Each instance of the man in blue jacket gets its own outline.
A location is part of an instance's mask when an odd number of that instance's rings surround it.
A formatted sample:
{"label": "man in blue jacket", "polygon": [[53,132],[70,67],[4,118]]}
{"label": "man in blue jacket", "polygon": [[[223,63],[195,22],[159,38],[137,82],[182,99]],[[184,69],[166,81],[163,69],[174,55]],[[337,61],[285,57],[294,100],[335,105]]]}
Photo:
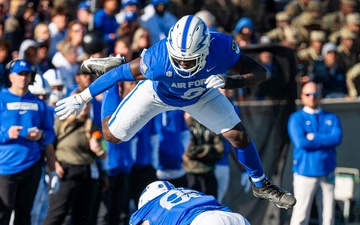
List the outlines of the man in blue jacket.
{"label": "man in blue jacket", "polygon": [[[42,172],[42,151],[52,144],[55,137],[55,133],[53,127],[53,115],[49,110],[45,102],[29,92],[28,86],[32,79],[32,72],[30,63],[24,60],[17,60],[12,65],[10,69],[9,79],[11,83],[11,87],[7,89],[3,89],[0,95],[0,203],[0,224],[9,224],[10,217],[13,209],[15,212],[15,219],[14,224],[30,224],[30,214],[35,196]],[[52,165],[49,164],[49,168],[52,172],[51,179],[55,176],[54,167],[54,159],[52,159]]]}
{"label": "man in blue jacket", "polygon": [[293,209],[290,225],[307,225],[309,222],[312,202],[315,198],[320,218],[319,224],[334,224],[335,215],[334,186],[334,170],[336,166],[336,146],[341,145],[343,134],[339,118],[334,114],[321,109],[319,105],[321,99],[319,86],[313,82],[309,82],[302,85],[301,97],[304,107],[290,116],[288,123],[288,131],[294,147],[293,156],[293,167],[294,179],[293,181],[294,193],[297,203]]}

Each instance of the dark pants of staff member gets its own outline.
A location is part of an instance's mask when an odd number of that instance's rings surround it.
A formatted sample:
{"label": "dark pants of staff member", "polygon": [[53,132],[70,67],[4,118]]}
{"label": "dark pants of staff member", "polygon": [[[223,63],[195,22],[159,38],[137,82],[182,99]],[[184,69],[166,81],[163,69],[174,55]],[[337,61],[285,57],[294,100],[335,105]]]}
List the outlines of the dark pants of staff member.
{"label": "dark pants of staff member", "polygon": [[4,175],[0,175],[0,225],[8,225],[10,221],[12,211],[15,210],[14,225],[31,225],[31,212],[34,200],[42,172],[42,159],[33,165],[25,170],[15,174]]}
{"label": "dark pants of staff member", "polygon": [[90,225],[94,207],[97,188],[97,179],[91,179],[91,170],[90,165],[73,165],[62,163],[65,174],[60,183],[60,187],[57,193],[50,196],[49,209],[43,225],[61,225],[64,221],[67,214],[71,209],[71,219],[74,225]]}

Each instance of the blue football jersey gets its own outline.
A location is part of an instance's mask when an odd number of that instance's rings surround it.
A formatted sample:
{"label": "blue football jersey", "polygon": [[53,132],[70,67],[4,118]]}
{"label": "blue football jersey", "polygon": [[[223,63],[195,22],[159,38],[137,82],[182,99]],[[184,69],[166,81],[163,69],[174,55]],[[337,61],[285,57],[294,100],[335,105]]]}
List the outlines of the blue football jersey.
{"label": "blue football jersey", "polygon": [[205,211],[218,210],[232,212],[229,208],[221,205],[213,196],[204,194],[200,192],[193,190],[180,188],[176,188],[169,191],[148,202],[135,212],[132,215],[130,219],[130,225],[137,225],[146,220],[148,220],[151,225],[187,225],[191,223],[196,216]]}
{"label": "blue football jersey", "polygon": [[235,65],[238,61],[241,55],[240,49],[233,39],[229,35],[221,33],[211,33],[211,39],[209,53],[206,59],[206,66],[194,76],[187,78],[182,77],[177,74],[173,68],[169,59],[169,55],[166,46],[166,39],[164,39],[154,45],[145,52],[140,62],[140,70],[146,78],[153,81],[153,86],[159,97],[163,101],[167,104],[174,106],[187,106],[196,103],[202,95],[204,95],[209,89],[206,88],[205,80],[210,76],[216,74],[223,74]]}

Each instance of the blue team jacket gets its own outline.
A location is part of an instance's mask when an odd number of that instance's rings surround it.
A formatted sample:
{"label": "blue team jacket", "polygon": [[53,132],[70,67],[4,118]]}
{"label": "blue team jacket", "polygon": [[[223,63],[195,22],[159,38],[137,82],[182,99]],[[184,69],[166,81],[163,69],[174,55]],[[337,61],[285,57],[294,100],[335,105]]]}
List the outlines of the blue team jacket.
{"label": "blue team jacket", "polygon": [[[44,101],[32,94],[30,92],[21,97],[13,94],[7,89],[3,89],[0,94],[0,175],[14,174],[22,171],[30,167],[40,159],[43,146],[54,142],[55,138],[55,134],[53,126],[53,115]],[[44,137],[38,141],[29,140],[25,138],[28,134],[28,129],[32,127],[36,127],[44,132]],[[8,130],[14,125],[23,126],[18,139],[9,139]]]}
{"label": "blue team jacket", "polygon": [[[333,172],[336,166],[336,146],[341,145],[343,134],[339,118],[333,113],[322,110],[319,111],[318,116],[305,108],[293,113],[290,117],[288,123],[288,131],[294,147],[293,156],[293,172],[304,176],[315,177],[328,175],[329,173]],[[305,135],[309,133],[314,133],[314,140],[308,140]]]}

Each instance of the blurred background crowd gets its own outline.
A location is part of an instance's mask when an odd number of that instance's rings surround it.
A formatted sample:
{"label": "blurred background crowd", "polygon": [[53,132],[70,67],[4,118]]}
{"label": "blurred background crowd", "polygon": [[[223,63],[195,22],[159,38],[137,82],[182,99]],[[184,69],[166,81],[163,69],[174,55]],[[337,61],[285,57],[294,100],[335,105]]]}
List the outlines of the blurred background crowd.
{"label": "blurred background crowd", "polygon": [[[80,62],[90,56],[95,57],[120,54],[128,61],[139,55],[141,51],[166,36],[170,27],[181,17],[188,14],[196,14],[204,20],[212,31],[229,33],[241,47],[256,44],[286,46],[295,52],[298,72],[297,82],[313,80],[323,85],[323,98],[359,97],[359,77],[360,27],[359,0],[336,0],[332,1],[306,0],[264,0],[260,1],[218,0],[172,0],[147,1],[143,0],[103,0],[99,1],[57,0],[0,0],[0,48],[1,54],[0,63],[1,86],[7,86],[5,66],[9,60],[25,58],[36,66],[36,72],[41,76],[50,68],[60,69],[68,96],[76,86],[74,78]],[[234,98],[238,101],[249,100],[280,99],[284,98],[280,90],[283,84],[281,72],[279,75],[279,64],[270,52],[265,51],[255,57],[269,70],[271,76],[269,80],[258,87],[238,90]]]}
{"label": "blurred background crowd", "polygon": [[[254,100],[286,100],[288,77],[281,61],[277,60],[277,49],[287,49],[294,56],[296,69],[292,77],[296,83],[301,84],[308,81],[314,81],[320,84],[322,97],[327,98],[358,98],[360,94],[360,2],[356,0],[162,0],[100,0],[96,1],[62,0],[0,0],[0,88],[5,89],[13,84],[9,79],[10,61],[24,59],[32,65],[32,82],[29,86],[30,92],[45,100],[52,110],[58,100],[82,91],[97,77],[92,74],[85,74],[79,70],[81,63],[90,57],[104,57],[121,54],[127,62],[139,56],[143,50],[167,36],[169,29],[184,15],[195,14],[204,20],[211,31],[229,33],[240,47],[263,46],[265,50],[253,56],[269,70],[269,79],[256,87],[224,91],[225,95],[234,102]],[[131,141],[117,145],[102,140],[100,148],[93,139],[101,139],[101,135],[92,135],[97,131],[101,131],[101,118],[109,109],[105,103],[107,92],[94,98],[78,119],[72,118],[63,122],[54,118],[55,138],[56,173],[60,178],[60,190],[48,198],[46,175],[41,178],[31,217],[33,224],[87,224],[126,224],[131,211],[135,209],[139,196],[148,183],[158,179],[169,180],[176,186],[187,186],[217,196],[220,202],[228,188],[229,174],[229,145],[179,111],[163,113],[148,123]],[[108,92],[115,92],[119,98],[111,100],[120,102],[134,87],[133,83],[121,82]],[[251,188],[245,172],[240,181],[247,193]],[[205,150],[208,154],[198,155]]]}

